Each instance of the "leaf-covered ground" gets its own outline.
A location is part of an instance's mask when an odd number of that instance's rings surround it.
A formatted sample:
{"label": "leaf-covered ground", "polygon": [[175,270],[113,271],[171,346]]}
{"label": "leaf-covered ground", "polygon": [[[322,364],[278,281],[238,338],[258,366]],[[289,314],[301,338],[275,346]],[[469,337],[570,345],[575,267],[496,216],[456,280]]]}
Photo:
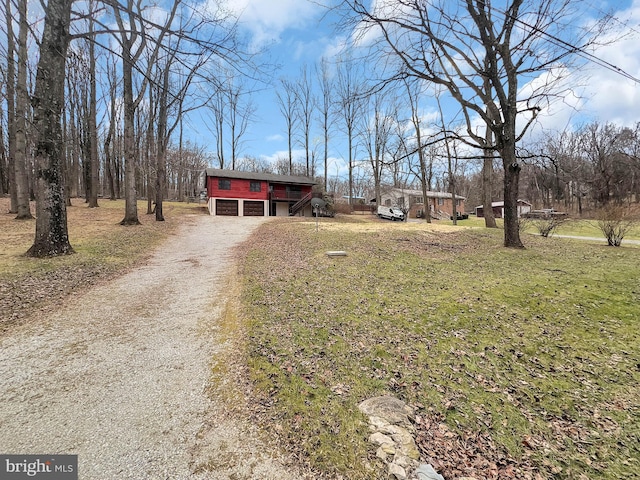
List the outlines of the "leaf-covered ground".
{"label": "leaf-covered ground", "polygon": [[[166,222],[156,222],[153,216],[146,216],[146,202],[140,202],[138,206],[139,217],[143,225],[128,227],[118,225],[124,214],[124,202],[101,199],[99,208],[89,209],[81,199],[74,199],[74,205],[67,208],[69,235],[75,254],[47,259],[28,258],[23,255],[33,243],[35,232],[35,220],[15,220],[15,215],[6,213],[9,209],[9,198],[0,198],[0,332],[22,321],[37,309],[44,310],[65,301],[69,296],[117,274],[144,260],[161,240],[174,231],[176,226],[187,219],[186,214],[204,214],[204,209],[196,204],[165,203]],[[31,204],[31,210],[35,215],[35,204]]]}
{"label": "leaf-covered ground", "polygon": [[[600,479],[640,478],[640,248],[615,248],[564,239],[525,237],[526,251],[501,248],[501,231],[455,229],[357,219],[348,221],[322,219],[318,233],[314,222],[275,222],[264,225],[242,253],[243,299],[248,326],[248,360],[255,397],[255,415],[304,459],[328,476],[354,479],[385,478],[368,441],[367,422],[355,408],[360,401],[376,395],[394,394],[417,409],[417,440],[423,458],[449,479],[470,475],[479,479],[521,478]],[[347,257],[327,257],[328,250],[347,250]]]}

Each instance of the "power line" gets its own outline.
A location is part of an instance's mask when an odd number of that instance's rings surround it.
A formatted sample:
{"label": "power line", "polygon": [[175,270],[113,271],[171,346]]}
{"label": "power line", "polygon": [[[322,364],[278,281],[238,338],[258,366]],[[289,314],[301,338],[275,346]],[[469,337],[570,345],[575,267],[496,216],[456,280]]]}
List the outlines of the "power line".
{"label": "power line", "polygon": [[[586,51],[583,46],[576,46],[531,24],[517,17],[513,20],[534,32],[535,32],[551,40],[555,45],[566,49],[568,54],[573,53],[591,62],[628,79],[636,83],[640,84],[640,79],[636,77],[617,66]],[[505,16],[505,19],[510,15],[506,12],[494,7],[494,11]],[[626,25],[616,19],[620,24]]]}

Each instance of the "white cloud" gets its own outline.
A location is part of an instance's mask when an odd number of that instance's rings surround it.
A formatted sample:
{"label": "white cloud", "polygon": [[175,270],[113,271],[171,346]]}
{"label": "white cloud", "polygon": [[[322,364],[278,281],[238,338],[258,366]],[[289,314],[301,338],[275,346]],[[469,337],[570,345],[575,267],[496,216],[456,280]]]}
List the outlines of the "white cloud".
{"label": "white cloud", "polygon": [[239,19],[240,24],[252,34],[253,44],[258,46],[278,41],[283,31],[290,28],[301,28],[317,14],[320,7],[312,2],[297,0],[228,0],[228,7]]}
{"label": "white cloud", "polygon": [[[269,155],[261,155],[261,158],[267,161],[272,164],[276,163],[279,160],[284,159],[288,159],[288,151],[284,150],[276,151]],[[305,158],[305,154],[304,150],[300,149],[293,149],[292,152],[292,158],[294,163],[299,162]]]}
{"label": "white cloud", "polygon": [[269,142],[277,142],[284,141],[284,139],[283,135],[279,134],[273,134],[275,135],[271,135],[267,136],[266,140]]}
{"label": "white cloud", "polygon": [[[638,39],[640,34],[636,26],[640,20],[640,0],[635,0],[629,8],[615,13],[616,22],[614,22],[606,35],[599,39],[603,43],[611,42],[593,52],[595,56],[613,66],[612,68],[606,68],[590,62],[584,73],[588,78],[581,96],[585,106],[581,111],[584,119],[602,122],[613,122],[623,125],[632,125],[639,120],[637,112],[640,108],[640,83],[624,77],[623,72],[640,80],[640,43]],[[616,72],[616,68],[621,70]]]}
{"label": "white cloud", "polygon": [[348,46],[347,42],[347,38],[344,36],[336,36],[332,41],[327,44],[321,57],[331,60],[342,55],[346,50]]}
{"label": "white cloud", "polygon": [[[536,138],[545,131],[550,132],[576,128],[585,123],[595,121],[603,123],[612,122],[619,125],[632,126],[639,120],[637,112],[640,108],[640,84],[623,76],[613,68],[607,68],[592,61],[573,72],[563,68],[544,73],[521,88],[519,98],[525,98],[544,86],[548,82],[560,77],[556,92],[558,96],[549,98],[549,103],[540,105],[542,109],[535,124],[527,136],[531,139]],[[596,58],[616,67],[636,78],[640,78],[640,43],[638,39],[639,33],[623,24],[625,18],[628,25],[637,25],[640,18],[640,0],[635,0],[633,5],[627,10],[617,12],[615,17],[620,20],[612,25],[607,34],[598,39],[606,45],[592,52]],[[523,126],[527,118],[522,118],[518,126]]]}

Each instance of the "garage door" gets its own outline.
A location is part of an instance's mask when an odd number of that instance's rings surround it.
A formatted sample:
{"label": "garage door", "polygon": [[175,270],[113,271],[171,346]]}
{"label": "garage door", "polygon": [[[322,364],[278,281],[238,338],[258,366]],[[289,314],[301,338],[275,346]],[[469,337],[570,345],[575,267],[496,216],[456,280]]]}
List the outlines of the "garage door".
{"label": "garage door", "polygon": [[244,201],[243,214],[245,216],[264,216],[264,201]]}
{"label": "garage door", "polygon": [[216,199],[216,215],[227,216],[238,216],[238,200],[226,200]]}

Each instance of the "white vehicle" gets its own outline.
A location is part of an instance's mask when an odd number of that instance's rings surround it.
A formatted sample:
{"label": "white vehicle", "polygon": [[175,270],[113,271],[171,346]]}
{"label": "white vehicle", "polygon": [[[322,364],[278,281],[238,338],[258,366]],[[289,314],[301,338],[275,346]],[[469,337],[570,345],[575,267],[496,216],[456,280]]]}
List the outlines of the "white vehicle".
{"label": "white vehicle", "polygon": [[405,216],[403,212],[400,208],[396,207],[378,206],[377,213],[378,217],[387,219],[395,221],[397,220],[402,221],[404,220]]}

